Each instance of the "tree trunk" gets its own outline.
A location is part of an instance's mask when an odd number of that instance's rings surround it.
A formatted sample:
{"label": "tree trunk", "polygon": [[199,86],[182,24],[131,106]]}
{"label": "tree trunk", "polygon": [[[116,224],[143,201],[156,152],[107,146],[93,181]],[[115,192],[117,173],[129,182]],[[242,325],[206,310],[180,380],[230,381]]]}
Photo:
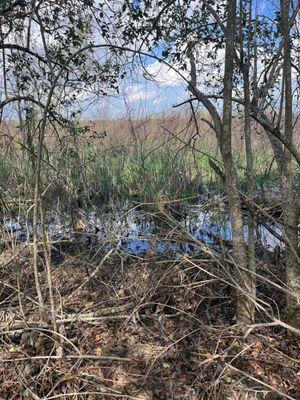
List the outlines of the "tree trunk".
{"label": "tree trunk", "polygon": [[[296,193],[293,187],[294,177],[291,153],[287,148],[284,148],[283,161],[281,169],[281,179],[282,203],[284,226],[284,233],[288,242],[286,250],[286,268],[287,284],[290,294],[287,299],[287,322],[294,327],[300,329],[300,267],[297,256],[298,248],[297,215],[297,208]],[[290,0],[280,0],[281,10],[282,32],[284,45],[283,48],[284,57],[283,70],[285,105],[285,139],[290,145],[293,141],[293,105],[292,82],[292,73],[291,50],[289,20]]]}
{"label": "tree trunk", "polygon": [[251,275],[247,270],[247,257],[244,236],[243,221],[240,200],[238,180],[236,175],[233,161],[232,146],[232,100],[233,80],[234,58],[234,47],[236,27],[236,0],[228,0],[227,5],[227,20],[225,61],[224,82],[223,119],[222,133],[219,139],[221,152],[222,157],[225,169],[225,180],[228,198],[232,229],[234,257],[236,264],[236,271],[235,280],[238,287],[237,292],[236,315],[237,323],[244,324],[251,324],[253,321],[253,302],[251,298],[252,294],[252,280]]}
{"label": "tree trunk", "polygon": [[[252,206],[254,199],[254,184],[253,157],[252,146],[251,123],[251,97],[249,73],[250,69],[251,47],[251,35],[252,5],[252,1],[250,0],[249,6],[248,29],[246,55],[248,59],[244,60],[243,41],[243,22],[242,18],[244,10],[243,7],[243,0],[240,0],[240,12],[241,46],[242,68],[244,91],[244,119],[245,117],[244,125],[246,160],[247,190],[248,200]],[[247,279],[249,286],[251,289],[251,295],[254,299],[256,296],[256,280],[254,275],[256,271],[255,258],[255,220],[253,211],[250,206],[248,209],[248,245],[247,249],[249,273]],[[254,320],[254,311],[255,313],[254,303],[252,303],[251,316]]]}

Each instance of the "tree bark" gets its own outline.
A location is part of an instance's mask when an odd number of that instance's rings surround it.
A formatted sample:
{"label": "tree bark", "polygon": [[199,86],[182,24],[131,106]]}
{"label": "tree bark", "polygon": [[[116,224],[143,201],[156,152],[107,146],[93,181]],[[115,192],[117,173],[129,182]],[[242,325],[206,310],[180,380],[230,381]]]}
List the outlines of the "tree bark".
{"label": "tree bark", "polygon": [[232,100],[233,82],[234,60],[236,24],[236,0],[228,0],[227,5],[227,19],[225,60],[224,83],[223,116],[222,133],[220,137],[220,145],[221,153],[225,169],[225,179],[232,227],[233,245],[234,255],[236,263],[236,283],[238,287],[237,291],[236,314],[237,323],[244,324],[251,324],[253,321],[253,302],[251,298],[252,292],[252,279],[249,280],[247,257],[245,243],[242,214],[240,202],[239,188],[238,181],[233,162],[232,145]]}
{"label": "tree bark", "polygon": [[[246,162],[247,190],[247,194],[250,204],[253,204],[254,200],[254,181],[253,158],[252,144],[251,125],[251,96],[249,70],[250,72],[251,46],[252,0],[249,3],[249,12],[247,24],[248,24],[248,33],[246,43],[246,58],[245,60],[243,33],[243,15],[244,11],[243,4],[243,0],[240,0],[240,22],[241,58],[244,92],[244,128],[245,140]],[[254,275],[256,271],[255,258],[255,221],[254,212],[250,206],[248,209],[248,234],[247,247],[248,265],[249,273],[247,277],[247,282],[251,290],[251,295],[254,299],[256,296],[256,280]],[[254,321],[254,314],[255,310],[254,303],[252,303],[252,309],[250,303],[249,306],[252,318]]]}
{"label": "tree bark", "polygon": [[[298,245],[298,238],[297,223],[298,215],[296,193],[294,189],[294,176],[291,153],[285,146],[283,152],[283,162],[281,168],[281,179],[282,205],[284,225],[284,233],[288,242],[286,250],[286,270],[287,284],[290,294],[287,298],[287,320],[289,324],[296,328],[300,329],[300,266],[297,259]],[[286,141],[290,144],[293,142],[293,108],[292,75],[291,44],[289,20],[290,0],[280,0],[281,10],[281,19],[283,42],[283,71],[285,108],[284,123],[284,132]]]}

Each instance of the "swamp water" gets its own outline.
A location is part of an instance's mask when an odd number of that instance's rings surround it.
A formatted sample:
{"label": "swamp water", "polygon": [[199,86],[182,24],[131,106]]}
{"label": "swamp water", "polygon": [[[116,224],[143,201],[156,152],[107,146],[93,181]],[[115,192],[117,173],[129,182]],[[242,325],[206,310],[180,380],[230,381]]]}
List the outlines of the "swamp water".
{"label": "swamp water", "polygon": [[[211,247],[218,248],[218,240],[230,244],[232,236],[230,219],[225,212],[215,212],[204,210],[202,206],[192,206],[186,208],[183,216],[174,227],[170,226],[165,236],[161,235],[163,231],[157,220],[150,215],[134,209],[123,213],[119,212],[107,214],[98,214],[94,212],[87,212],[81,215],[86,227],[80,235],[74,233],[70,220],[57,211],[46,218],[47,224],[47,233],[51,241],[56,242],[64,240],[89,240],[93,245],[108,251],[113,245],[125,252],[137,256],[145,254],[150,251],[159,254],[171,254],[176,257],[183,253],[197,253],[200,247],[197,241],[193,242],[193,237]],[[32,238],[33,232],[32,224],[20,216],[16,219],[5,217],[2,223],[3,230],[10,239],[16,241],[25,241]],[[259,225],[256,230],[256,240],[257,244],[267,250],[272,252],[277,245],[284,247],[283,243],[263,226]],[[270,228],[280,236],[281,232],[279,227],[269,224]],[[244,233],[247,239],[247,225],[245,217]],[[180,241],[176,242],[176,231],[181,237]],[[39,225],[37,234],[41,235],[41,226]],[[186,240],[182,239],[185,233]]]}

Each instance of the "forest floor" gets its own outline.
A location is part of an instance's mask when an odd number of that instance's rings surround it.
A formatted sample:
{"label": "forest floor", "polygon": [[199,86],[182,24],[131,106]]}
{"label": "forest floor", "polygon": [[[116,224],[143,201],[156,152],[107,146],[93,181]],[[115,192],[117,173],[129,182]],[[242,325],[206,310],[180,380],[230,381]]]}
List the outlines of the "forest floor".
{"label": "forest floor", "polygon": [[[42,320],[35,289],[31,254],[27,246],[19,244],[3,251],[1,257],[0,325],[1,331],[0,356],[0,399],[8,399],[138,399],[142,400],[169,399],[295,399],[300,399],[300,381],[299,338],[288,336],[284,328],[262,326],[246,332],[235,325],[234,314],[235,292],[226,281],[222,267],[207,254],[201,253],[193,258],[185,254],[175,261],[155,254],[146,258],[132,256],[120,252],[103,259],[103,255],[81,244],[66,245],[51,254],[51,270],[55,308],[55,317],[48,311],[46,320]],[[260,298],[268,299],[278,314],[284,315],[284,294],[260,282],[258,289]],[[48,285],[45,278],[41,281],[44,297],[48,298]],[[46,276],[44,262],[41,255],[40,264],[41,276]],[[282,277],[282,269],[274,264],[274,274]],[[263,315],[258,314],[258,322],[265,322]],[[46,300],[45,307],[50,310],[50,303]]]}

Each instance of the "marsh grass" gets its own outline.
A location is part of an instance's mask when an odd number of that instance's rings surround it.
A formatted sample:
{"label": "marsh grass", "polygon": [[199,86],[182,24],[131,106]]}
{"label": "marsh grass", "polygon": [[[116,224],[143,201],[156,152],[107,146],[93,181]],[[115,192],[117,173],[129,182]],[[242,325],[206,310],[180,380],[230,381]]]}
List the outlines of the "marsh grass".
{"label": "marsh grass", "polygon": [[[42,179],[45,190],[44,198],[51,202],[88,204],[103,208],[110,207],[117,202],[121,203],[126,201],[155,202],[161,193],[166,194],[170,200],[183,199],[188,203],[196,202],[200,194],[224,189],[222,179],[209,165],[209,155],[222,171],[221,159],[214,136],[205,125],[200,126],[201,134],[195,138],[194,127],[183,117],[178,116],[167,119],[155,119],[128,121],[124,120],[114,121],[96,121],[87,129],[79,129],[77,133],[62,130],[57,141],[57,133],[49,130],[44,153]],[[2,195],[7,200],[13,198],[32,198],[34,171],[32,164],[32,158],[16,125],[12,123],[9,128],[1,126],[6,138],[2,143],[2,153],[0,167],[0,183]],[[254,161],[255,181],[258,189],[278,184],[279,177],[277,167],[270,152],[266,152],[263,135],[256,135],[254,139]],[[234,144],[234,155],[242,190],[246,191],[246,164],[243,138],[237,129]]]}

